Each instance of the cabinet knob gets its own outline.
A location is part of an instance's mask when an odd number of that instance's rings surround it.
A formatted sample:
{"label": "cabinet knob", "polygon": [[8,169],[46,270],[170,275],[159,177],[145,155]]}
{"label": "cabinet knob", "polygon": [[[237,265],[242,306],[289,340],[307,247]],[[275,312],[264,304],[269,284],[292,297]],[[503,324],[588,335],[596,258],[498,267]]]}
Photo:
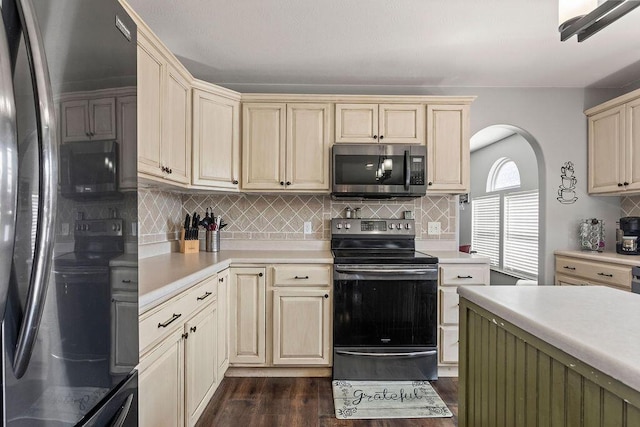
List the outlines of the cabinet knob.
{"label": "cabinet knob", "polygon": [[161,166],[161,170],[162,172],[166,172],[166,168],[163,166]]}
{"label": "cabinet knob", "polygon": [[183,333],[182,336],[183,339],[187,339],[189,334],[187,333]]}
{"label": "cabinet knob", "polygon": [[221,284],[224,280],[224,278],[220,278],[218,279]]}
{"label": "cabinet knob", "polygon": [[288,181],[287,180],[286,185],[291,185],[291,183],[292,182]]}
{"label": "cabinet knob", "polygon": [[624,186],[628,186],[630,184],[628,182],[624,182],[623,184]]}
{"label": "cabinet knob", "polygon": [[327,295],[326,293],[324,296],[325,299],[328,299],[329,297],[328,293]]}
{"label": "cabinet knob", "polygon": [[198,327],[194,326],[190,328],[190,331],[195,333],[197,329],[197,328]]}
{"label": "cabinet knob", "polygon": [[259,277],[263,277],[263,273],[262,272],[258,274]]}
{"label": "cabinet knob", "polygon": [[379,139],[381,140],[385,137],[383,135],[380,135]]}
{"label": "cabinet knob", "polygon": [[236,185],[240,182],[238,180],[234,180],[231,182],[235,185]]}
{"label": "cabinet knob", "polygon": [[617,185],[618,187],[622,187],[624,185],[622,183],[618,183]]}
{"label": "cabinet knob", "polygon": [[280,181],[280,185],[283,186],[284,185],[284,181]]}
{"label": "cabinet knob", "polygon": [[379,137],[377,135],[373,135],[373,139],[377,139]]}
{"label": "cabinet knob", "polygon": [[172,169],[171,168],[167,168],[168,173],[171,174],[172,174]]}
{"label": "cabinet knob", "polygon": [[428,186],[432,186],[434,184],[432,182],[428,182]]}

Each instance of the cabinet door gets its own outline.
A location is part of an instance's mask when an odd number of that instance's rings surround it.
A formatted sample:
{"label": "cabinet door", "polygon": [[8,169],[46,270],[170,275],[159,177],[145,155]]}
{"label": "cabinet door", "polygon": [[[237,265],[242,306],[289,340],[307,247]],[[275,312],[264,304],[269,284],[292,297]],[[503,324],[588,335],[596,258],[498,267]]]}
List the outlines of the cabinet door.
{"label": "cabinet door", "polygon": [[91,99],[88,101],[89,123],[89,129],[91,140],[112,140],[116,139],[116,99],[112,97],[110,98]]}
{"label": "cabinet door", "polygon": [[457,325],[459,322],[459,298],[457,292],[457,287],[441,287],[439,291],[440,303],[440,323],[447,325]]}
{"label": "cabinet door", "polygon": [[444,327],[440,327],[440,338],[439,347],[440,363],[447,364],[457,364],[459,361],[459,330],[458,326],[448,326]]}
{"label": "cabinet door", "polygon": [[73,100],[71,101],[66,101],[61,103],[62,116],[61,127],[61,132],[62,142],[85,141],[90,140],[88,102],[85,100]]}
{"label": "cabinet door", "polygon": [[336,104],[335,119],[336,134],[335,143],[374,143],[378,142],[378,121],[379,117],[377,104]]}
{"label": "cabinet door", "polygon": [[218,381],[221,381],[229,365],[229,289],[230,275],[229,268],[218,274],[218,280],[217,303],[218,308],[217,325],[217,344],[216,349],[217,353],[216,357],[217,365]]}
{"label": "cabinet door", "polygon": [[273,365],[329,365],[331,352],[330,305],[329,290],[292,289],[284,290],[275,289],[273,293]]}
{"label": "cabinet door", "polygon": [[139,419],[141,427],[152,427],[161,426],[165,427],[184,426],[184,370],[182,329],[178,329],[153,350],[141,359],[139,367]]}
{"label": "cabinet door", "polygon": [[625,106],[622,105],[588,117],[588,193],[597,193],[621,192],[625,174],[623,161],[625,139]]}
{"label": "cabinet door", "polygon": [[120,169],[119,174],[119,184],[120,190],[135,190],[137,187],[137,167],[136,163],[137,153],[137,96],[124,96],[117,99],[117,118],[118,126],[117,139],[119,143],[119,165]]}
{"label": "cabinet door", "polygon": [[379,107],[379,140],[381,143],[424,144],[425,138],[425,106],[418,104],[381,104]]}
{"label": "cabinet door", "polygon": [[286,172],[286,188],[293,190],[320,190],[329,191],[329,143],[330,121],[330,104],[287,104]]}
{"label": "cabinet door", "polygon": [[625,134],[626,142],[625,165],[627,186],[624,188],[627,190],[640,190],[640,98],[626,104],[626,136]]}
{"label": "cabinet door", "polygon": [[230,328],[231,333],[230,356],[230,363],[251,364],[266,364],[265,333],[265,297],[266,293],[265,284],[265,268],[231,268],[230,303],[231,310],[230,317],[232,324]]}
{"label": "cabinet door", "polygon": [[162,118],[164,132],[161,147],[161,163],[169,168],[169,173],[164,175],[167,179],[178,183],[189,184],[191,177],[191,91],[189,81],[172,66],[167,65],[164,111]]}
{"label": "cabinet door", "polygon": [[114,374],[121,374],[130,372],[138,363],[138,330],[129,326],[138,323],[138,297],[137,292],[113,292],[111,302],[111,319],[110,335],[111,339],[110,352],[110,372]]}
{"label": "cabinet door", "polygon": [[164,75],[165,65],[161,54],[140,34],[138,41],[137,65],[138,69],[138,106],[137,110],[138,116],[138,171],[157,176],[163,176],[164,174],[161,169],[161,160],[160,156],[162,131],[161,126],[161,120],[163,100]]}
{"label": "cabinet door", "polygon": [[216,335],[217,327],[217,305],[214,301],[185,323],[185,333],[188,334],[185,343],[185,396],[187,420],[187,426],[193,426],[201,415],[217,386],[217,372],[216,351],[217,339]]}
{"label": "cabinet door", "polygon": [[239,186],[240,167],[239,110],[240,103],[223,97],[200,90],[194,90],[193,129],[193,174],[192,181],[194,185],[237,190]]}
{"label": "cabinet door", "polygon": [[469,105],[428,105],[427,110],[427,168],[428,182],[427,193],[439,192],[452,194],[468,192],[469,186],[470,160],[469,137]]}
{"label": "cabinet door", "polygon": [[243,165],[242,188],[246,190],[279,190],[284,189],[285,179],[285,172],[286,104],[274,104],[266,103],[254,104],[248,103],[243,105],[243,131],[242,150]]}

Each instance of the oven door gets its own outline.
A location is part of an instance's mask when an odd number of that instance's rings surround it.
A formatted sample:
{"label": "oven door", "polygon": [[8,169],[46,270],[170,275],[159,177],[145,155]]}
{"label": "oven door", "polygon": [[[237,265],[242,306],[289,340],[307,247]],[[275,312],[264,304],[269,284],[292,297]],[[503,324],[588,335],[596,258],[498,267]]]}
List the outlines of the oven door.
{"label": "oven door", "polygon": [[431,380],[437,378],[437,265],[423,266],[405,266],[335,265],[334,270],[334,379],[369,380],[379,379],[394,380]]}

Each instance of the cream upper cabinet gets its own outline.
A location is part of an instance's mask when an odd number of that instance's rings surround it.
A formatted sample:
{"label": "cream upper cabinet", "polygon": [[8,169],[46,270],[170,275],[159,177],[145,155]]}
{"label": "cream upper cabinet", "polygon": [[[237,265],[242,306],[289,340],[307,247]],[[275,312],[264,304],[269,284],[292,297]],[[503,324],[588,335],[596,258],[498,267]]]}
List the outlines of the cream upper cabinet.
{"label": "cream upper cabinet", "polygon": [[470,150],[469,146],[470,126],[469,105],[427,105],[427,194],[440,193],[454,194],[468,192],[470,184]]}
{"label": "cream upper cabinet", "polygon": [[193,139],[192,184],[196,186],[202,186],[214,189],[233,190],[239,190],[240,170],[240,102],[202,89],[195,89],[193,93]]}
{"label": "cream upper cabinet", "polygon": [[62,122],[61,131],[62,142],[84,141],[91,140],[112,140],[116,139],[116,99],[112,97],[91,99],[65,101],[61,103]]}
{"label": "cream upper cabinet", "polygon": [[588,193],[593,194],[612,194],[629,195],[640,194],[640,90],[636,90],[590,109],[585,112],[588,118]]}
{"label": "cream upper cabinet", "polygon": [[137,171],[136,160],[137,146],[137,96],[133,96],[118,97],[116,106],[117,118],[117,139],[119,143],[119,159],[120,163],[119,180],[119,184],[120,190],[137,189]]}
{"label": "cream upper cabinet", "polygon": [[329,365],[331,358],[331,335],[330,320],[331,314],[329,289],[294,289],[277,289],[273,291],[273,365]]}
{"label": "cream upper cabinet", "polygon": [[230,363],[241,364],[266,364],[265,327],[266,317],[266,293],[265,268],[231,268],[230,297],[230,319],[232,323],[230,329]]}
{"label": "cream upper cabinet", "polygon": [[336,143],[410,143],[423,144],[425,131],[425,107],[421,104],[366,104],[336,104],[335,120],[336,126]]}
{"label": "cream upper cabinet", "polygon": [[186,185],[191,184],[191,90],[190,77],[184,70],[180,70],[170,62],[145,34],[139,31],[138,48],[138,171],[144,175],[165,179],[174,183]]}
{"label": "cream upper cabinet", "polygon": [[243,190],[297,191],[329,191],[329,150],[330,104],[245,103],[243,107],[243,167],[242,186]]}

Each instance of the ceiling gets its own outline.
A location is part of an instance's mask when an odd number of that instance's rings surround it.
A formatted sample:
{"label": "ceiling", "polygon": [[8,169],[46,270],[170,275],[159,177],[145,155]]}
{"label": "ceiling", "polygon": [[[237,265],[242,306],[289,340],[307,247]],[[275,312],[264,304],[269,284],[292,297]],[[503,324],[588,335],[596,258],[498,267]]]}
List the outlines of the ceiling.
{"label": "ceiling", "polygon": [[584,42],[578,43],[575,37],[565,42],[559,42],[557,0],[225,0],[128,0],[133,8],[197,78],[230,87],[246,85],[360,85],[442,87],[586,87],[619,88],[638,80],[640,75],[640,9],[635,10]]}

